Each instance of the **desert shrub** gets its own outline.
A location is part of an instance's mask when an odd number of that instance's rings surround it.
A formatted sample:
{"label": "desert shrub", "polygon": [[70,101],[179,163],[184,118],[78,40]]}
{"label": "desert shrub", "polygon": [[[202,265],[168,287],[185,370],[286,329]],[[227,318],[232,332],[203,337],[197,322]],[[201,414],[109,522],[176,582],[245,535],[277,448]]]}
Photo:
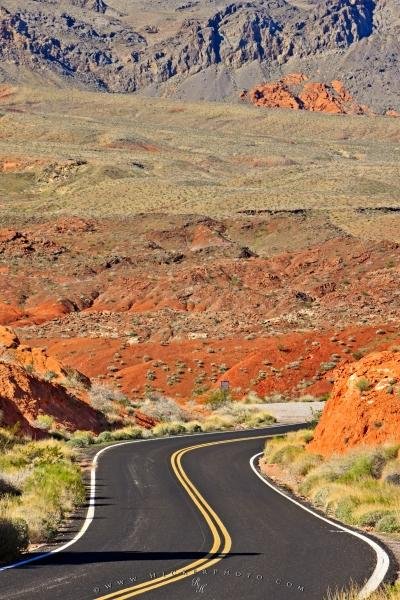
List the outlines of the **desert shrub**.
{"label": "desert shrub", "polygon": [[44,378],[45,380],[50,382],[57,378],[57,373],[53,371],[48,371],[44,374]]}
{"label": "desert shrub", "polygon": [[89,401],[93,408],[105,414],[108,414],[114,411],[115,407],[114,403],[121,403],[126,397],[120,392],[103,385],[97,384],[92,384],[89,394]]}
{"label": "desert shrub", "polygon": [[[399,584],[392,586],[386,586],[378,591],[373,593],[369,596],[369,600],[400,600],[400,588]],[[360,597],[360,590],[354,586],[350,586],[350,588],[346,590],[334,591],[328,592],[328,594],[323,600],[358,600]]]}
{"label": "desert shrub", "polygon": [[351,482],[364,479],[370,477],[379,478],[386,460],[381,453],[377,452],[358,451],[350,454],[344,462],[345,468],[344,472],[339,479],[344,482]]}
{"label": "desert shrub", "polygon": [[131,426],[120,429],[111,432],[112,436],[112,440],[117,441],[121,440],[126,440],[141,439],[143,436],[143,429],[137,426]]}
{"label": "desert shrub", "polygon": [[321,456],[305,452],[304,452],[296,457],[292,464],[291,469],[294,474],[298,476],[304,476],[308,474],[311,470],[320,465],[323,460]]}
{"label": "desert shrub", "polygon": [[360,378],[357,383],[356,385],[359,390],[361,393],[367,391],[371,388],[371,385],[369,381],[365,378]]}
{"label": "desert shrub", "polygon": [[15,434],[17,433],[11,429],[0,428],[0,451],[3,452],[13,447],[14,445],[23,443],[23,439]]}
{"label": "desert shrub", "polygon": [[269,424],[276,423],[276,418],[264,411],[259,411],[254,413],[250,413],[245,416],[244,421],[245,425],[251,428],[254,428]]}
{"label": "desert shrub", "polygon": [[53,426],[54,422],[54,417],[51,417],[53,416],[46,414],[42,414],[44,415],[39,415],[36,419],[34,423],[35,427],[47,431]]}
{"label": "desert shrub", "polygon": [[80,470],[77,466],[66,462],[61,462],[56,464],[43,464],[34,469],[32,475],[28,478],[24,487],[24,492],[28,494],[35,494],[40,495],[45,498],[47,503],[57,507],[62,515],[78,503],[83,501],[85,497],[85,491]]}
{"label": "desert shrub", "polygon": [[296,458],[304,451],[300,445],[291,444],[287,444],[280,447],[270,456],[272,463],[284,465],[293,462],[295,458]]}
{"label": "desert shrub", "polygon": [[111,431],[102,431],[95,439],[95,443],[99,443],[100,444],[113,441],[113,436]]}
{"label": "desert shrub", "polygon": [[0,477],[0,498],[3,496],[8,495],[12,496],[19,495],[20,491],[6,476],[2,475]]}
{"label": "desert shrub", "polygon": [[94,443],[95,437],[90,431],[78,430],[74,432],[69,441],[68,444],[75,447],[86,447]]}
{"label": "desert shrub", "polygon": [[319,410],[317,409],[311,408],[311,418],[309,421],[310,427],[315,428],[319,422],[322,416],[323,412],[323,410]]}
{"label": "desert shrub", "polygon": [[227,391],[220,389],[216,389],[209,393],[205,400],[206,405],[210,407],[213,411],[233,401],[230,395]]}
{"label": "desert shrub", "polygon": [[211,415],[205,419],[202,423],[202,432],[209,432],[230,429],[235,426],[235,420],[231,417],[225,417],[217,415]]}
{"label": "desert shrub", "polygon": [[49,439],[36,442],[23,440],[0,455],[0,467],[2,474],[2,480],[16,489],[17,493],[8,493],[0,496],[0,514],[2,519],[18,525],[22,540],[28,536],[31,542],[42,542],[48,540],[57,530],[63,517],[85,498],[85,490],[81,470],[75,462],[75,452],[64,443]]}
{"label": "desert shrub", "polygon": [[358,524],[362,526],[369,527],[374,527],[384,518],[391,512],[387,509],[377,508],[370,509],[372,508],[368,507],[361,507],[363,510],[356,511],[354,516]]}
{"label": "desert shrub", "polygon": [[185,427],[185,423],[181,422],[170,422],[164,423],[162,422],[153,427],[152,431],[155,436],[176,435],[180,434],[185,433],[186,429]]}
{"label": "desert shrub", "polygon": [[384,515],[377,521],[376,526],[376,530],[382,533],[400,533],[400,520],[399,516],[396,512],[392,512]]}
{"label": "desert shrub", "polygon": [[192,433],[201,432],[202,430],[202,424],[198,421],[190,421],[186,423],[185,424],[185,429],[187,433]]}
{"label": "desert shrub", "polygon": [[400,460],[398,459],[388,460],[382,472],[382,479],[386,482],[392,485],[400,486]]}
{"label": "desert shrub", "polygon": [[65,460],[72,460],[75,455],[66,445],[55,440],[48,439],[35,442],[30,442],[16,446],[9,451],[0,456],[0,469],[7,469],[15,467],[20,468],[28,466],[37,466],[43,464],[53,464]]}
{"label": "desert shrub", "polygon": [[89,379],[84,375],[71,367],[67,366],[64,368],[65,374],[65,379],[64,383],[65,387],[69,387],[85,389],[91,389],[92,387]]}
{"label": "desert shrub", "polygon": [[29,541],[28,526],[26,522],[21,519],[16,519],[12,520],[0,518],[0,562],[10,561],[15,559],[19,554],[27,549]]}
{"label": "desert shrub", "polygon": [[140,410],[149,416],[163,422],[176,421],[185,421],[190,420],[190,415],[172,399],[161,394],[151,393],[141,405]]}
{"label": "desert shrub", "polygon": [[376,448],[357,448],[344,455],[326,458],[307,452],[306,445],[312,436],[312,432],[306,430],[275,437],[266,443],[264,454],[265,461],[269,463],[278,463],[288,471],[295,479],[294,487],[296,491],[309,498],[313,503],[338,519],[355,526],[373,527],[378,531],[392,533],[400,531],[399,508],[400,503],[400,487],[385,482],[386,474],[398,468],[399,444],[386,444]]}

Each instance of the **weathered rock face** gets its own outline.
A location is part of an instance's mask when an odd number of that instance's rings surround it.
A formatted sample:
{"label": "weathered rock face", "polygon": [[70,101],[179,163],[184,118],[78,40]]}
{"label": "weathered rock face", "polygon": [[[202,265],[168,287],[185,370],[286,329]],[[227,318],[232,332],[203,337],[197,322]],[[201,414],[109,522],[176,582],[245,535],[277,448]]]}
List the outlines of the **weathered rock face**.
{"label": "weathered rock face", "polygon": [[316,112],[323,112],[335,114],[370,114],[371,112],[368,108],[358,104],[344,86],[342,82],[337,80],[333,81],[329,84],[308,81],[306,75],[293,73],[276,82],[270,82],[254,87],[249,93],[245,92],[241,94],[241,99],[248,99],[251,103],[268,108],[287,108],[297,110],[306,110]]}
{"label": "weathered rock face", "polygon": [[337,380],[332,395],[328,401],[320,421],[316,429],[314,439],[309,446],[310,451],[326,455],[337,453],[342,453],[355,446],[380,444],[386,442],[400,442],[400,405],[399,401],[400,379],[400,354],[396,352],[385,351],[372,353],[359,361],[338,369],[336,373]]}
{"label": "weathered rock face", "polygon": [[55,425],[60,425],[68,430],[83,429],[99,432],[106,424],[103,415],[89,406],[85,400],[84,389],[90,387],[90,380],[78,371],[64,366],[57,359],[47,355],[43,348],[32,348],[22,344],[10,328],[0,327],[0,408],[3,425],[12,426],[19,423],[22,432],[37,437],[44,436],[43,431],[37,426],[36,419],[42,415],[52,416]]}
{"label": "weathered rock face", "polygon": [[[292,66],[303,64],[314,78],[322,69],[333,78],[346,74],[353,92],[358,89],[383,110],[398,109],[388,96],[389,89],[393,88],[393,98],[398,98],[399,65],[397,47],[396,0],[387,0],[378,5],[370,0],[331,0],[302,8],[281,0],[266,2],[232,2],[215,11],[211,4],[189,3],[175,9],[165,0],[161,2],[163,8],[171,13],[170,24],[163,32],[163,24],[134,27],[136,5],[124,6],[129,15],[119,13],[102,0],[75,0],[23,2],[6,0],[0,11],[0,55],[3,70],[7,71],[7,64],[20,66],[39,73],[44,78],[47,70],[86,86],[95,87],[113,92],[133,92],[150,86],[163,93],[181,94],[177,89],[186,89],[184,82],[200,72],[205,74],[202,85],[191,85],[191,96],[207,97],[207,86],[215,83],[215,68],[227,83],[219,85],[218,98],[233,94],[243,74],[236,74],[245,68],[252,70],[256,64],[260,73],[285,72]],[[162,85],[174,77],[171,87]]]}

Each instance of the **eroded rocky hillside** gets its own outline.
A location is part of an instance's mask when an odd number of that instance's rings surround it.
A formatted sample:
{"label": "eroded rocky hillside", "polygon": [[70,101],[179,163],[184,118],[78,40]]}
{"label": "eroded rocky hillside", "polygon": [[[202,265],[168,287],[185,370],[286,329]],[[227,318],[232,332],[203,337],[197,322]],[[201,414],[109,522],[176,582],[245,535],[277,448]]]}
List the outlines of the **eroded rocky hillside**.
{"label": "eroded rocky hillside", "polygon": [[114,92],[129,92],[142,91],[148,94],[164,94],[193,99],[218,99],[237,96],[239,91],[281,74],[299,70],[320,82],[323,73],[323,83],[341,79],[360,103],[369,105],[378,113],[399,108],[399,0],[339,0],[299,2],[280,0],[229,3],[224,0],[180,2],[176,0],[163,0],[157,3],[138,0],[128,3],[118,0],[63,0],[56,2],[49,0],[3,0],[0,10],[0,56],[3,79],[24,81],[41,80],[53,81],[61,78],[64,82]]}
{"label": "eroded rocky hillside", "polygon": [[2,229],[0,237],[1,298],[0,313],[1,324],[16,327],[19,335],[31,347],[47,345],[49,353],[98,382],[120,390],[135,403],[148,391],[158,391],[185,402],[199,398],[227,378],[234,396],[240,399],[252,391],[261,398],[277,395],[289,399],[324,396],[332,387],[331,370],[377,348],[385,349],[396,343],[400,306],[398,294],[400,247],[395,241],[364,240],[344,233],[325,215],[310,211],[238,215],[223,219],[185,215],[141,215],[131,219],[103,219],[61,218],[16,229]]}
{"label": "eroded rocky hillside", "polygon": [[103,414],[88,404],[88,390],[91,384],[90,380],[80,372],[70,367],[65,366],[57,359],[48,355],[45,349],[22,344],[16,334],[10,328],[0,327],[0,404],[1,422],[3,426],[17,426],[19,431],[37,438],[44,436],[50,427],[61,427],[69,432],[82,428],[98,433],[105,427],[106,422]]}

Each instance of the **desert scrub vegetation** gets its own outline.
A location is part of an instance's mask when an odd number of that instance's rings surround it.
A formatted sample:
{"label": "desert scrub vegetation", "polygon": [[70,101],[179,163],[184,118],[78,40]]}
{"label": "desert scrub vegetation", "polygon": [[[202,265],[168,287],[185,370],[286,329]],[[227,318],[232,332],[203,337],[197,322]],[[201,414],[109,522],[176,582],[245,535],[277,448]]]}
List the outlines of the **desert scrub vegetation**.
{"label": "desert scrub vegetation", "polygon": [[[369,600],[400,600],[400,585],[398,584],[392,586],[386,586],[382,589],[376,592],[369,596]],[[360,589],[358,589],[353,585],[349,590],[345,591],[328,592],[328,594],[323,600],[359,600]]]}
{"label": "desert scrub vegetation", "polygon": [[190,413],[182,408],[174,400],[156,392],[147,393],[147,396],[140,406],[140,410],[147,415],[159,421],[165,422],[174,421],[189,421],[191,417]]}
{"label": "desert scrub vegetation", "polygon": [[312,430],[305,430],[277,437],[266,443],[264,458],[265,464],[276,464],[281,466],[283,472],[294,491],[306,497],[316,506],[335,518],[352,526],[362,527],[382,533],[393,534],[400,533],[400,458],[399,454],[400,444],[388,444],[377,447],[369,447],[354,449],[343,455],[327,458],[308,452],[306,446],[313,436]]}
{"label": "desert scrub vegetation", "polygon": [[63,518],[85,499],[85,490],[81,470],[76,461],[76,455],[72,449],[62,442],[50,439],[32,441],[17,436],[15,432],[0,428],[0,561],[11,560],[27,548],[29,542],[39,543],[51,539]]}

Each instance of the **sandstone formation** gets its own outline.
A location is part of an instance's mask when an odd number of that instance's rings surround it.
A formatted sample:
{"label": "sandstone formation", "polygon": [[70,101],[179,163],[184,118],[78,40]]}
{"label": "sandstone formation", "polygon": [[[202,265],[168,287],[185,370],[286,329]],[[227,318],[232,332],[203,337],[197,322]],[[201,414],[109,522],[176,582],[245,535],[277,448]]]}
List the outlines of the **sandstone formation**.
{"label": "sandstone formation", "polygon": [[45,415],[51,419],[55,428],[59,426],[68,430],[85,429],[98,433],[105,425],[105,420],[102,414],[92,408],[87,402],[87,390],[90,386],[90,380],[80,372],[62,365],[58,359],[48,356],[44,348],[32,348],[21,343],[16,334],[9,328],[0,327],[0,401],[1,423],[7,426],[18,426],[21,432],[36,437],[41,437],[46,434],[39,420]]}
{"label": "sandstone formation", "polygon": [[296,110],[304,110],[337,114],[372,114],[368,108],[357,103],[350,94],[341,81],[335,80],[328,84],[309,81],[305,75],[295,73],[287,76],[276,82],[270,82],[256,86],[248,92],[242,92],[241,99],[248,99],[253,105],[269,108],[286,108]]}
{"label": "sandstone formation", "polygon": [[374,445],[390,442],[400,443],[400,405],[399,401],[400,383],[400,354],[396,351],[387,351],[383,352],[373,352],[355,363],[339,368],[335,374],[336,380],[331,397],[328,401],[320,421],[316,429],[314,439],[309,446],[310,451],[325,455],[344,452],[352,447]]}

